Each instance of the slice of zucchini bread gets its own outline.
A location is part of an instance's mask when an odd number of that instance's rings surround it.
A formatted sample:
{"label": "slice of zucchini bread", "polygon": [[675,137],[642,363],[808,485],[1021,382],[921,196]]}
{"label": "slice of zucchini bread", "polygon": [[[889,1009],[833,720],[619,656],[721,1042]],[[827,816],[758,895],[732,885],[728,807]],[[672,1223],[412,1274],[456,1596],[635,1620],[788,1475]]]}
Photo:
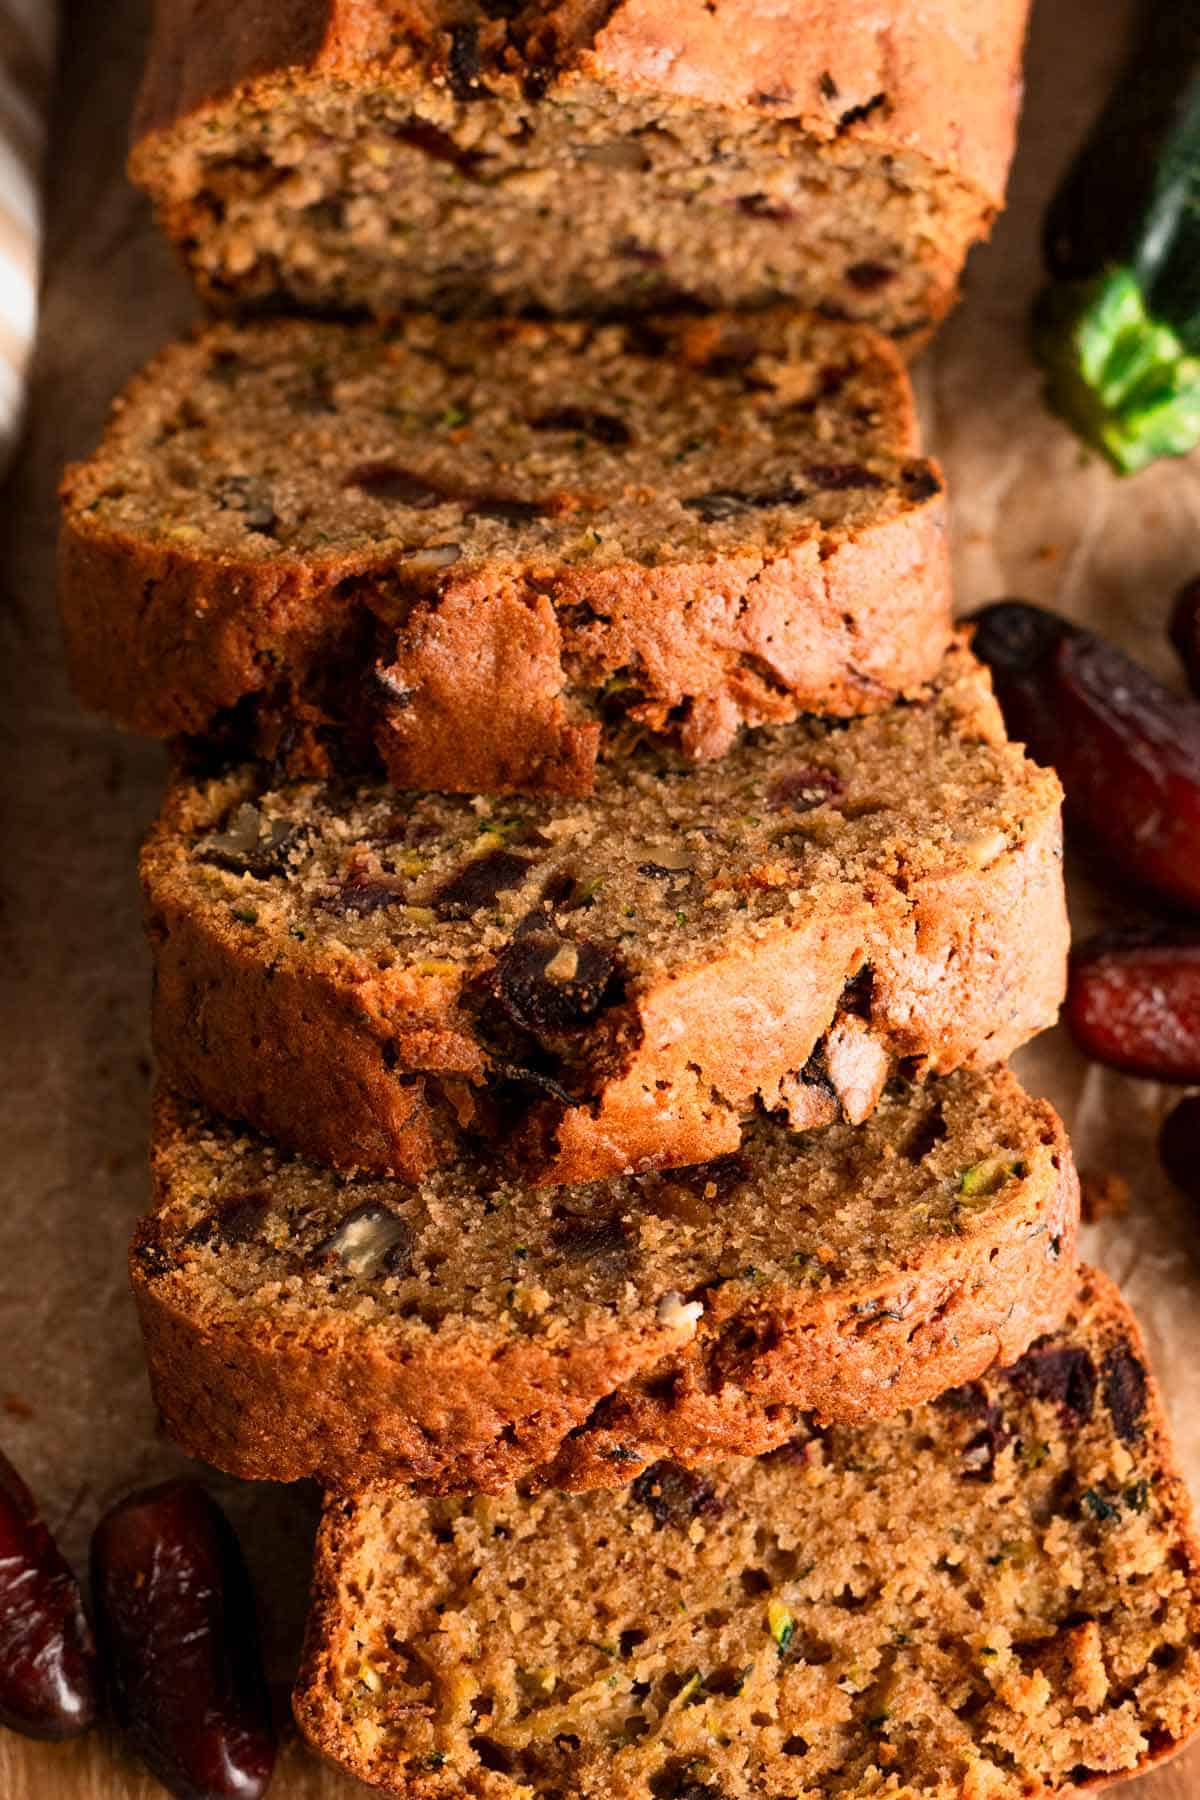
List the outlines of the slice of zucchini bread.
{"label": "slice of zucchini bread", "polygon": [[661,1462],[623,1492],[425,1501],[397,1488],[328,1501],[319,1537],[307,1653],[293,1705],[304,1735],[354,1776],[414,1800],[560,1800],[758,1800],[765,1795],[807,1800],[1044,1800],[1102,1786],[1173,1754],[1200,1723],[1200,1569],[1192,1516],[1136,1324],[1111,1282],[1085,1274],[1066,1324],[1011,1365],[882,1424],[799,1430],[786,1447],[761,1461],[731,1460],[699,1476]]}
{"label": "slice of zucchini bread", "polygon": [[142,856],[147,919],[155,960],[155,1041],[165,1080],[181,1091],[333,1166],[415,1175],[447,1156],[463,1133],[494,1138],[528,1178],[555,1183],[701,1161],[737,1149],[743,1120],[758,1107],[786,1113],[798,1128],[870,1114],[888,1077],[996,1064],[1054,1019],[1064,990],[1066,942],[1058,782],[1006,741],[985,670],[958,647],[922,699],[840,727],[812,720],[750,734],[723,760],[700,768],[655,750],[605,765],[586,800],[533,795],[518,802],[401,792],[381,783],[274,783],[259,763],[174,785]]}
{"label": "slice of zucchini bread", "polygon": [[782,297],[876,323],[901,337],[921,338],[955,298],[963,258],[1002,203],[1020,96],[1020,54],[1028,0],[929,0],[912,5],[763,4],[761,0],[586,0],[497,5],[481,0],[396,5],[395,0],[264,0],[250,9],[210,0],[160,0],[130,166],[209,301],[223,307],[281,306],[392,316],[409,308],[626,312],[672,301],[741,309]]}
{"label": "slice of zucchini bread", "polygon": [[74,680],[83,699],[127,726],[161,735],[227,726],[292,773],[324,773],[367,750],[399,785],[469,792],[533,788],[586,793],[602,749],[649,733],[702,760],[728,749],[741,725],[876,710],[931,678],[950,637],[950,600],[940,476],[917,452],[912,390],[892,347],[873,332],[778,310],[762,316],[602,326],[408,321],[389,330],[295,323],[218,328],[163,353],[123,396],[99,452],[65,476],[60,598]]}
{"label": "slice of zucchini bread", "polygon": [[155,1397],[170,1429],[188,1451],[242,1476],[288,1480],[311,1474],[344,1491],[377,1479],[413,1481],[436,1491],[499,1491],[519,1481],[574,1487],[619,1486],[663,1456],[688,1464],[775,1448],[797,1429],[802,1409],[842,1420],[884,1416],[1013,1357],[1062,1318],[1073,1290],[1078,1187],[1062,1127],[1049,1106],[1029,1099],[1007,1072],[962,1073],[917,1088],[898,1084],[868,1123],[805,1134],[759,1119],[737,1154],[686,1169],[563,1189],[529,1188],[470,1155],[416,1184],[338,1176],[164,1094],[158,1103],[153,1161],[156,1206],[137,1231],[130,1262]]}

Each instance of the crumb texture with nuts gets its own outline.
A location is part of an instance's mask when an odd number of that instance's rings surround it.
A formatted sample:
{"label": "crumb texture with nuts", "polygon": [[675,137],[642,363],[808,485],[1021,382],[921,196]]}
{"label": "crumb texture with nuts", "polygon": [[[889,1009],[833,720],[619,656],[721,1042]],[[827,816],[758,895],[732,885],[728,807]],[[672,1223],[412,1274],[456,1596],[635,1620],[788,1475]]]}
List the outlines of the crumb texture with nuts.
{"label": "crumb texture with nuts", "polygon": [[1014,136],[1026,0],[929,0],[920,8],[775,7],[765,11],[750,0],[624,0],[620,3],[421,6],[322,0],[208,14],[198,29],[194,0],[170,0],[159,8],[131,165],[209,302],[221,307],[281,305],[391,316],[410,308],[627,312],[662,303],[751,307],[785,294],[919,340],[953,300],[966,248],[986,231],[1001,199]]}
{"label": "crumb texture with nuts", "polygon": [[1000,1072],[958,1075],[889,1093],[868,1123],[797,1134],[767,1119],[754,1123],[740,1153],[690,1168],[563,1189],[531,1188],[504,1176],[489,1159],[466,1158],[417,1184],[337,1176],[165,1097],[159,1102],[154,1160],[158,1206],[137,1232],[131,1264],[156,1397],[176,1436],[196,1454],[245,1475],[285,1479],[314,1474],[344,1491],[375,1478],[413,1479],[441,1491],[499,1490],[525,1478],[573,1487],[621,1486],[661,1454],[691,1462],[776,1448],[807,1407],[840,1419],[882,1416],[1015,1356],[1062,1311],[1071,1288],[1078,1200],[1070,1154],[1056,1115]]}
{"label": "crumb texture with nuts", "polygon": [[84,699],[138,730],[239,733],[293,772],[326,772],[350,755],[381,757],[394,780],[420,787],[587,791],[597,758],[648,735],[703,761],[730,746],[740,728],[812,711],[848,716],[876,710],[930,678],[951,635],[941,477],[921,458],[911,389],[895,349],[875,333],[779,308],[757,316],[647,320],[637,325],[403,321],[382,330],[296,322],[217,327],[165,351],[129,387],[95,456],[67,472],[60,590],[73,676]]}
{"label": "crumb texture with nuts", "polygon": [[167,1081],[206,1104],[339,1167],[420,1174],[466,1135],[494,1140],[533,1179],[567,1181],[707,1160],[737,1148],[743,1120],[757,1108],[785,1114],[797,1129],[869,1116],[888,1078],[995,1064],[1054,1018],[1065,983],[1066,923],[1061,879],[1058,781],[1006,742],[985,675],[965,650],[954,650],[921,699],[844,726],[817,720],[763,730],[705,769],[654,751],[605,767],[590,798],[506,800],[400,793],[381,783],[273,783],[257,764],[208,780],[176,782],[142,859],[156,970],[156,1044]]}
{"label": "crumb texture with nuts", "polygon": [[772,1458],[724,1463],[700,1476],[659,1463],[622,1493],[426,1502],[392,1489],[328,1503],[319,1543],[309,1653],[295,1705],[305,1735],[354,1774],[403,1796],[623,1800],[735,1800],[906,1795],[928,1800],[1012,1800],[1073,1792],[1165,1757],[1196,1729],[1200,1686],[1200,1574],[1186,1493],[1177,1475],[1135,1323],[1111,1283],[1085,1272],[1066,1323],[1009,1367],[877,1426],[802,1432]]}

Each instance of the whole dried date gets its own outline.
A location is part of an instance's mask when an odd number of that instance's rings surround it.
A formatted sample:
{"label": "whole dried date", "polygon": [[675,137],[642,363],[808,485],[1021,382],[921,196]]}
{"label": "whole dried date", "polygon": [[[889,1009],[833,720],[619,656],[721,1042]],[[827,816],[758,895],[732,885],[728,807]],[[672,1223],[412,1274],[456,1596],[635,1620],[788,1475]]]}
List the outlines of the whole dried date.
{"label": "whole dried date", "polygon": [[1200,1082],[1200,935],[1163,931],[1103,935],[1078,946],[1072,953],[1065,1018],[1077,1043],[1089,1056],[1126,1072],[1168,1082]]}
{"label": "whole dried date", "polygon": [[1026,743],[1034,758],[1055,767],[1064,785],[1069,815],[1127,877],[1178,904],[1200,910],[1200,704],[1177,697],[1114,646],[1042,609],[1019,601],[1000,601],[975,614],[974,650],[990,667],[1009,732]]}
{"label": "whole dried date", "polygon": [[91,1560],[98,1633],[110,1667],[114,1711],[148,1766],[178,1800],[255,1800],[266,1791],[275,1760],[276,1742],[258,1646],[253,1594],[239,1546],[221,1509],[197,1483],[174,1481],[130,1495],[104,1515],[93,1534]]}
{"label": "whole dried date", "polygon": [[1160,1161],[1171,1181],[1192,1200],[1200,1200],[1200,1094],[1190,1094],[1178,1101],[1164,1120],[1159,1134],[1158,1145]]}
{"label": "whole dried date", "polygon": [[79,1585],[38,1513],[30,1492],[7,1459],[0,1453],[0,1724],[34,1738],[60,1740],[84,1732],[97,1718],[99,1687],[94,1640],[83,1611]]}

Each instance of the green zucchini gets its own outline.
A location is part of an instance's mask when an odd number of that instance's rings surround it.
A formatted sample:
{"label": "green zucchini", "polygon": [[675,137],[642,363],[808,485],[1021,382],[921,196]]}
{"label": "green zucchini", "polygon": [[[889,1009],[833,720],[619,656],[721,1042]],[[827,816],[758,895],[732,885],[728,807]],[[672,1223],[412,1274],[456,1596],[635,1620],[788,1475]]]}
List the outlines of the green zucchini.
{"label": "green zucchini", "polygon": [[1088,444],[1102,451],[1122,474],[1135,471],[1161,457],[1185,454],[1200,444],[1200,7],[1149,0],[1137,43],[1106,106],[1056,194],[1047,215],[1043,252],[1051,281],[1039,296],[1034,313],[1034,349],[1047,375],[1047,400]]}

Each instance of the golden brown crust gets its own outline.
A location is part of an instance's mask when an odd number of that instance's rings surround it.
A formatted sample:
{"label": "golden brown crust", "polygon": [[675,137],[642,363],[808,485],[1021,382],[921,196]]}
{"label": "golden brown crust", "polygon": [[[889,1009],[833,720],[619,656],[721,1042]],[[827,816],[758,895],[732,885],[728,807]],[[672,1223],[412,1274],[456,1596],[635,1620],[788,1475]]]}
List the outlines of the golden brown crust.
{"label": "golden brown crust", "polygon": [[[1000,1197],[957,1235],[933,1235],[881,1274],[814,1291],[801,1276],[789,1285],[717,1281],[706,1291],[698,1328],[668,1307],[610,1317],[604,1330],[575,1321],[532,1335],[512,1325],[415,1332],[405,1321],[321,1308],[319,1271],[300,1278],[312,1283],[311,1311],[298,1315],[286,1304],[272,1332],[259,1312],[199,1276],[187,1245],[206,1231],[205,1195],[194,1193],[196,1114],[165,1096],[158,1103],[154,1154],[155,1210],[140,1225],[131,1254],[131,1274],[155,1397],[173,1435],[189,1452],[242,1477],[289,1480],[311,1475],[345,1492],[375,1480],[412,1481],[433,1492],[502,1491],[524,1481],[575,1489],[624,1485],[647,1463],[665,1456],[690,1466],[730,1454],[759,1455],[787,1440],[805,1412],[848,1421],[883,1417],[1019,1356],[1033,1338],[1057,1325],[1074,1287],[1079,1186],[1063,1128],[1048,1104],[1030,1101],[1004,1073],[986,1078],[984,1091],[1025,1160]],[[880,1130],[880,1155],[927,1112],[917,1095]],[[240,1194],[236,1134],[230,1134],[229,1188]],[[322,1190],[315,1170],[312,1205]]]}
{"label": "golden brown crust", "polygon": [[[133,464],[151,468],[150,495],[175,505],[163,417],[237,348],[302,369],[316,357],[371,356],[387,367],[387,339],[293,323],[245,335],[221,327],[156,357],[117,401],[108,435],[94,457],[65,472],[58,583],[70,674],[81,699],[129,728],[159,736],[201,733],[242,702],[261,708],[259,740],[291,725],[336,685],[339,729],[371,738],[397,785],[463,791],[589,791],[598,757],[632,730],[671,737],[699,761],[724,753],[742,728],[813,712],[853,717],[912,693],[933,676],[951,635],[945,508],[935,467],[913,460],[918,434],[911,390],[894,348],[868,328],[812,326],[810,357],[854,372],[851,399],[873,422],[849,428],[867,447],[907,461],[888,468],[914,480],[912,496],[893,496],[854,528],[801,517],[771,544],[691,556],[627,553],[597,565],[550,554],[523,568],[510,551],[442,569],[364,532],[347,550],[262,550],[262,537],[234,549],[213,547],[196,527],[165,531],[147,499],[142,530],[109,515]],[[723,320],[672,327],[669,359],[689,369],[721,355]],[[571,354],[553,328],[503,326],[502,339],[530,356]],[[319,422],[306,454],[327,456],[326,481],[337,487],[355,456]],[[485,328],[440,336],[439,349],[488,360]],[[798,318],[781,308],[754,323],[755,341],[773,344]],[[629,691],[612,716],[602,711],[614,677]],[[212,467],[209,485],[245,478]],[[750,328],[724,320],[745,341]]]}
{"label": "golden brown crust", "polygon": [[[449,1154],[451,1117],[442,1118],[439,1102],[445,1082],[468,1087],[486,1076],[486,1056],[442,976],[385,982],[349,972],[345,984],[313,983],[303,969],[272,961],[240,967],[232,980],[235,945],[217,922],[195,918],[182,895],[154,881],[154,842],[147,845],[147,926],[154,955],[154,1042],[163,1071],[182,1091],[199,1096],[224,1116],[248,1120],[294,1146],[320,1145],[337,1155],[310,1153],[344,1168],[383,1169],[412,1180]],[[382,1045],[395,1041],[385,1060]]]}
{"label": "golden brown crust", "polygon": [[172,1295],[170,1281],[144,1282],[134,1246],[133,1280],[153,1393],[171,1435],[192,1454],[243,1478],[291,1481],[315,1474],[330,1485],[353,1491],[363,1479],[393,1476],[432,1491],[502,1491],[554,1454],[563,1440],[607,1394],[623,1366],[632,1375],[648,1352],[643,1345],[578,1345],[574,1355],[549,1358],[518,1342],[502,1355],[494,1345],[457,1342],[452,1359],[436,1344],[422,1356],[399,1354],[385,1343],[339,1341],[334,1333],[263,1341],[231,1321],[206,1326],[185,1295]]}
{"label": "golden brown crust", "polygon": [[[698,1163],[735,1148],[757,1095],[779,1106],[818,1042],[842,1017],[844,984],[867,966],[873,970],[867,1039],[879,1062],[879,1086],[890,1067],[926,1072],[996,1065],[1054,1017],[1063,990],[1066,942],[1058,784],[1009,751],[979,750],[981,781],[1007,781],[979,842],[953,846],[920,870],[910,863],[919,846],[880,846],[875,864],[844,881],[826,904],[804,903],[804,883],[748,937],[738,929],[741,912],[701,949],[681,938],[668,963],[649,963],[624,996],[585,1028],[590,1068],[574,1100],[540,1100],[524,1118],[491,1118],[485,1089],[499,1065],[479,1016],[478,994],[503,940],[446,957],[436,930],[427,945],[376,957],[346,949],[327,915],[294,932],[283,918],[243,920],[235,895],[196,881],[195,846],[234,803],[231,789],[177,783],[143,852],[143,884],[156,968],[154,1038],[164,1074],[180,1090],[333,1166],[414,1174],[440,1160],[458,1122],[495,1130],[531,1180],[579,1182],[632,1169]],[[835,747],[853,759],[855,742],[909,727],[995,744],[994,704],[967,664],[951,657],[937,712],[900,711],[837,736]],[[745,747],[745,766],[758,770],[813,746],[788,739]],[[799,879],[756,863],[735,877],[753,884]],[[725,762],[714,779],[736,779],[740,765]],[[958,789],[945,790],[957,817]]]}
{"label": "golden brown crust", "polygon": [[[927,1476],[946,1481],[947,1517],[932,1494],[914,1507],[890,1477],[921,1446],[918,1417],[898,1415],[891,1463],[886,1426],[862,1436],[875,1458],[856,1468],[849,1436],[779,1467],[778,1478],[731,1463],[713,1470],[711,1517],[698,1490],[690,1545],[685,1520],[639,1531],[639,1507],[602,1500],[595,1535],[617,1534],[624,1560],[596,1613],[617,1632],[637,1613],[636,1587],[667,1555],[687,1565],[708,1532],[716,1535],[735,1571],[743,1560],[764,1563],[796,1609],[784,1612],[806,1679],[795,1709],[841,1794],[894,1793],[902,1800],[1043,1800],[1105,1788],[1176,1755],[1200,1724],[1196,1685],[1200,1558],[1193,1513],[1138,1325],[1108,1278],[1084,1269],[1062,1338],[1043,1346],[1048,1356],[1081,1357],[1098,1385],[1095,1422],[1041,1401],[1020,1421],[1055,1440],[1040,1447],[1060,1483],[1042,1499],[1036,1458],[1002,1480],[1003,1498],[954,1467],[978,1416],[968,1409],[961,1434],[945,1428],[951,1413],[928,1408],[930,1437],[947,1439],[922,1465]],[[420,1800],[501,1800],[514,1790],[510,1769],[459,1736],[449,1686],[456,1673],[486,1692],[497,1674],[490,1639],[457,1632],[421,1688],[419,1660],[407,1667],[415,1705],[389,1714],[374,1698],[389,1664],[381,1633],[387,1623],[409,1650],[427,1645],[417,1623],[433,1574],[423,1538],[436,1524],[451,1543],[445,1509],[378,1488],[352,1499],[330,1498],[318,1535],[310,1620],[293,1709],[306,1739],[358,1778]],[[628,1681],[624,1640],[610,1680],[584,1688],[565,1756],[543,1775],[539,1741],[520,1698],[495,1700],[486,1722],[537,1796],[565,1779],[570,1792],[632,1800],[654,1775],[671,1795],[698,1790],[739,1800],[762,1791],[760,1764],[809,1753],[810,1745],[780,1728],[788,1666],[781,1656],[745,1707],[720,1707],[721,1731],[685,1731],[677,1714],[653,1712],[640,1740],[603,1731],[603,1692]],[[490,1557],[534,1562],[522,1583],[520,1626],[540,1649],[555,1700],[566,1634],[540,1632],[541,1604],[558,1605],[587,1637],[586,1525],[569,1500],[539,1503],[537,1547],[512,1518],[475,1508]],[[635,1642],[641,1691],[667,1668],[713,1668],[727,1611],[707,1615],[682,1647],[668,1617],[643,1610]],[[939,1570],[975,1573],[976,1615],[960,1612],[925,1567],[944,1545]],[[996,1404],[1000,1445],[1023,1378],[989,1381],[976,1400]],[[1138,1386],[1136,1431],[1106,1386],[1115,1365],[1131,1372]],[[882,1676],[875,1686],[835,1680],[853,1652]],[[737,1646],[758,1650],[766,1594],[753,1587],[752,1631]],[[1038,1566],[1039,1581],[1022,1584],[1010,1561],[1019,1551]],[[407,1544],[424,1578],[415,1592],[400,1570]],[[566,1572],[552,1599],[538,1590],[543,1566]],[[750,1487],[767,1511],[728,1519]],[[814,1545],[834,1562],[806,1585]],[[1114,1531],[1137,1557],[1136,1574],[1107,1540]],[[859,1546],[864,1568],[836,1561],[846,1541]],[[828,1643],[838,1604],[855,1614]],[[370,1593],[356,1585],[365,1556],[371,1563]],[[472,1528],[466,1521],[463,1566],[471,1569]],[[781,1574],[764,1551],[782,1539]],[[821,1670],[834,1657],[828,1706]],[[886,1549],[873,1554],[866,1541],[873,1527]],[[996,1542],[1008,1528],[1033,1542]],[[1148,1582],[1152,1596],[1139,1607],[1133,1593]],[[882,1731],[887,1754],[871,1755]],[[642,1749],[656,1730],[666,1742]]]}
{"label": "golden brown crust", "polygon": [[912,694],[934,673],[948,639],[949,623],[933,596],[948,591],[944,511],[937,504],[854,537],[808,541],[765,564],[755,554],[698,565],[637,566],[514,583],[445,582],[434,601],[413,606],[398,631],[396,658],[386,671],[411,697],[377,729],[376,741],[389,775],[400,786],[507,791],[518,788],[585,794],[590,786],[604,727],[573,715],[566,698],[598,691],[614,668],[636,666],[643,697],[636,710],[637,724],[664,735],[682,712],[677,738],[686,753],[702,761],[724,754],[743,727],[787,721],[807,712],[849,717],[871,711],[894,696]]}
{"label": "golden brown crust", "polygon": [[[914,150],[975,186],[987,212],[1002,205],[1021,95],[1020,61],[1029,0],[940,0],[919,10],[893,6],[884,21],[862,8],[821,0],[784,8],[750,0],[727,0],[717,9],[694,0],[621,0],[614,6],[536,5],[522,9],[522,27],[539,26],[535,41],[558,52],[557,78],[567,84],[581,73],[620,92],[651,91],[704,104],[797,120],[819,140],[843,136],[886,147]],[[375,0],[308,0],[230,8],[219,0],[158,0],[147,68],[135,125],[134,174],[146,176],[146,139],[240,88],[270,77],[327,76],[350,82],[390,75],[403,81],[444,81],[452,23],[487,20],[483,9],[414,0],[399,6]],[[830,70],[837,70],[836,91],[829,93]]]}
{"label": "golden brown crust", "polygon": [[[964,258],[1002,204],[1021,93],[1020,60],[1028,0],[938,0],[921,8],[862,9],[813,0],[794,8],[754,1],[577,0],[497,10],[473,4],[328,0],[231,10],[203,0],[160,0],[130,163],[209,301],[222,308],[291,300],[312,311],[366,308],[388,317],[417,304],[455,312],[488,288],[493,308],[564,313],[642,309],[656,292],[737,306],[802,294],[811,305],[878,322],[914,351],[955,299]],[[604,182],[573,194],[557,214],[518,202],[498,225],[478,217],[455,239],[459,196],[447,196],[421,155],[411,158],[408,184],[454,225],[432,236],[442,248],[379,261],[378,242],[412,225],[404,204],[335,159],[306,172],[333,212],[348,198],[356,221],[318,246],[311,233],[293,237],[293,202],[273,210],[297,165],[286,127],[277,147],[265,143],[256,121],[289,116],[321,146],[371,140],[381,96],[388,127],[369,147],[386,161],[413,121],[436,128],[431,155],[464,155],[470,172],[480,110],[509,138],[557,113],[616,116],[608,139],[626,150],[663,115],[696,140],[683,203],[649,255],[627,220],[646,222],[679,197],[670,150],[618,231],[571,267],[511,268],[512,238],[545,225],[569,246],[573,221],[593,213]],[[778,258],[779,232],[803,234],[816,190],[798,191],[776,211],[759,187],[778,179],[780,150],[866,171],[871,184],[858,235],[835,207],[797,258]],[[753,141],[739,189],[710,209],[700,233],[689,215],[696,180],[738,132]],[[533,176],[572,154],[569,145],[530,150]],[[381,200],[378,214],[366,222],[353,203],[365,190]],[[253,151],[238,155],[239,116]],[[520,158],[503,153],[509,173],[524,174]],[[722,248],[710,259],[702,252],[717,232]],[[353,96],[370,95],[355,124]]]}
{"label": "golden brown crust", "polygon": [[[69,672],[79,698],[129,729],[160,737],[202,732],[218,714],[270,682],[273,658],[303,669],[317,665],[336,637],[341,622],[321,574],[296,563],[270,573],[221,561],[207,565],[178,547],[147,544],[130,536],[89,531],[68,513],[60,534],[58,579]],[[71,506],[71,470],[64,479],[65,504]],[[345,569],[339,578],[352,580],[354,571]]]}
{"label": "golden brown crust", "polygon": [[[1061,877],[1060,827],[1054,818],[1034,823],[1019,854],[996,864],[909,886],[899,910],[883,885],[865,897],[863,913],[848,902],[843,916],[774,935],[758,944],[752,957],[737,951],[640,995],[637,1046],[590,1106],[551,1112],[553,1138],[524,1141],[541,1165],[538,1179],[565,1183],[619,1170],[643,1159],[660,1166],[690,1163],[736,1149],[740,1136],[738,1092],[776,1093],[796,1070],[796,1045],[822,1035],[816,1020],[833,1020],[844,984],[865,952],[874,972],[871,1031],[893,1067],[906,1058],[916,1070],[993,1066],[1052,1018],[1060,988],[1063,945],[1057,914]],[[672,1095],[669,1115],[661,1106],[664,1082]]]}
{"label": "golden brown crust", "polygon": [[[949,637],[944,509],[937,503],[831,549],[815,540],[764,568],[757,558],[703,567],[642,568],[527,583],[453,579],[404,607],[393,650],[379,665],[409,696],[403,711],[383,713],[376,731],[378,750],[396,785],[463,791],[589,791],[603,727],[574,714],[569,699],[596,691],[612,668],[636,663],[648,678],[639,718],[657,730],[688,703],[681,743],[699,761],[724,753],[742,728],[814,712],[852,717],[915,690],[935,672]],[[385,620],[396,600],[380,593],[387,575],[350,563],[330,569],[240,567],[93,531],[71,512],[69,486],[59,561],[59,591],[73,685],[83,702],[133,730],[164,737],[204,731],[219,713],[275,684],[282,666],[298,686],[340,640],[351,591]],[[588,624],[561,623],[574,607],[591,616]]]}
{"label": "golden brown crust", "polygon": [[[576,1491],[617,1485],[614,1472],[629,1480],[647,1463],[665,1459],[690,1467],[722,1455],[763,1455],[788,1440],[805,1410],[823,1421],[883,1419],[1019,1357],[1033,1340],[1061,1323],[1076,1283],[1075,1245],[1079,1187],[1064,1127],[1048,1104],[1036,1106],[1058,1181],[1044,1195],[1045,1213],[997,1221],[990,1243],[982,1238],[958,1254],[944,1244],[919,1276],[909,1269],[895,1288],[838,1310],[811,1307],[783,1316],[768,1306],[735,1317],[723,1318],[719,1298],[705,1324],[705,1339],[607,1398],[537,1476],[535,1485]],[[1050,1257],[1039,1238],[1043,1228],[1056,1248]],[[626,1452],[637,1445],[636,1465]]]}
{"label": "golden brown crust", "polygon": [[[885,147],[915,150],[976,186],[987,209],[1002,205],[1021,95],[1020,62],[1028,0],[999,0],[982,8],[973,0],[940,0],[934,6],[885,8],[887,16],[835,0],[806,0],[801,6],[764,6],[760,0],[729,0],[715,8],[697,0],[622,0],[581,61],[616,88],[653,89],[714,105],[769,110],[772,116],[798,119],[818,140],[844,136]],[[837,94],[827,92],[830,70],[836,71]]]}

